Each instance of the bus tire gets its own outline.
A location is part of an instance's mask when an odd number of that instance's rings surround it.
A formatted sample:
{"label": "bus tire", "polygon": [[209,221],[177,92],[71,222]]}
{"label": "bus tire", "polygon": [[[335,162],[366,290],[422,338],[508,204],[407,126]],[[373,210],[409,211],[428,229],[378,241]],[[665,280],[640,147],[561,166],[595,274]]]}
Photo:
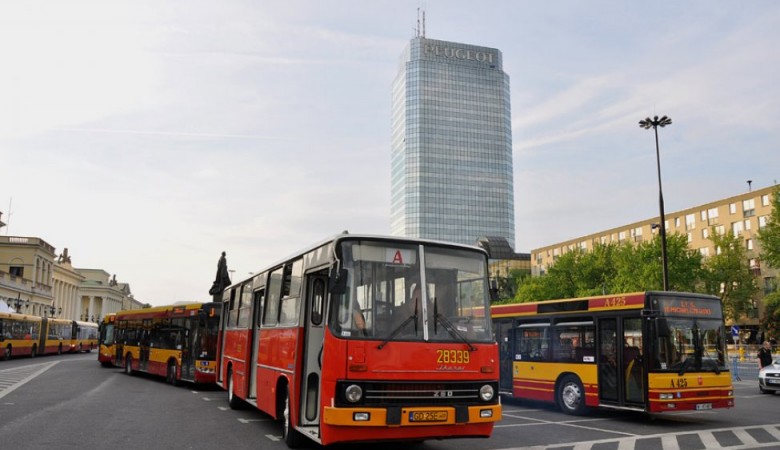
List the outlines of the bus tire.
{"label": "bus tire", "polygon": [[297,448],[302,447],[305,443],[304,436],[294,428],[291,422],[291,414],[289,388],[286,385],[283,387],[284,391],[284,403],[282,416],[283,424],[283,437],[285,442],[289,448]]}
{"label": "bus tire", "polygon": [[180,382],[177,378],[177,369],[176,364],[173,360],[168,363],[167,374],[167,382],[174,386],[179,386]]}
{"label": "bus tire", "polygon": [[558,385],[556,398],[558,405],[562,412],[572,415],[581,415],[586,411],[585,398],[585,393],[581,381],[574,375],[566,375],[561,380]]}
{"label": "bus tire", "polygon": [[132,356],[128,353],[125,358],[124,371],[127,375],[133,375],[132,364]]}
{"label": "bus tire", "polygon": [[12,353],[12,348],[11,344],[8,344],[5,349],[3,357],[4,360],[8,360],[11,359]]}
{"label": "bus tire", "polygon": [[227,377],[227,381],[228,403],[230,408],[236,410],[241,409],[242,403],[240,399],[235,395],[234,390],[234,385],[232,368],[228,370]]}

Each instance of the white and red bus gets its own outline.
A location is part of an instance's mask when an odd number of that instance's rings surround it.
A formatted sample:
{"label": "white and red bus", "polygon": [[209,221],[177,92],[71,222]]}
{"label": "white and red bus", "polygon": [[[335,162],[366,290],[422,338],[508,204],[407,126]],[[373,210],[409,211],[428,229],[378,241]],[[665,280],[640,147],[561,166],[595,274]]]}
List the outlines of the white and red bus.
{"label": "white and red bus", "polygon": [[[266,267],[244,280],[233,284],[224,293],[218,361],[218,384],[227,390],[229,405],[234,408],[245,402],[282,421],[284,439],[289,447],[303,446],[307,438],[323,445],[340,442],[399,441],[490,436],[495,422],[501,419],[501,407],[498,395],[498,350],[491,331],[486,253],[478,247],[406,238],[341,234]],[[409,299],[422,286],[419,298]]]}

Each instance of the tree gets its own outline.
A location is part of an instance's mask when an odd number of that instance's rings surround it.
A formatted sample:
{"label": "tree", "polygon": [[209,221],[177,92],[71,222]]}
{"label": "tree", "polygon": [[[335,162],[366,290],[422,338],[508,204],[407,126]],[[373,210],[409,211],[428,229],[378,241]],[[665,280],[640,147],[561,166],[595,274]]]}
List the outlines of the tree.
{"label": "tree", "polygon": [[[780,334],[780,291],[774,291],[764,297],[765,312],[761,320],[762,328],[765,330],[769,337],[777,338]],[[764,340],[769,340],[769,338],[764,338]]]}
{"label": "tree", "polygon": [[780,269],[780,187],[776,187],[772,195],[772,211],[769,217],[768,223],[758,231],[757,238],[761,245],[761,259],[773,268]]}
{"label": "tree", "polygon": [[[653,240],[641,242],[635,246],[628,243],[622,245],[617,249],[615,259],[615,277],[613,281],[613,292],[620,293],[663,289],[663,281],[660,236],[656,236]],[[697,282],[701,274],[702,257],[699,252],[688,247],[687,237],[676,233],[667,236],[667,261],[669,269],[669,282],[670,290],[681,291],[694,291]]]}
{"label": "tree", "polygon": [[752,306],[752,298],[758,291],[754,276],[751,272],[749,267],[745,249],[741,237],[731,232],[718,234],[713,227],[710,239],[716,247],[716,254],[709,257],[705,262],[703,279],[706,292],[720,297],[723,305],[724,315],[728,318],[735,320],[746,314]]}

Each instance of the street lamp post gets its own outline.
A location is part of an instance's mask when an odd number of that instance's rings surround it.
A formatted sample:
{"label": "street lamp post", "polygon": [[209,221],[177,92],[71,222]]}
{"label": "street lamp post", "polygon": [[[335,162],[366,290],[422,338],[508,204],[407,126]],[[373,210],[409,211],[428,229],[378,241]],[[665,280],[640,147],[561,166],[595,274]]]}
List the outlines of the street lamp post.
{"label": "street lamp post", "polygon": [[653,119],[648,118],[639,121],[639,127],[646,129],[653,128],[655,133],[656,152],[657,160],[657,170],[659,190],[660,227],[662,262],[663,284],[663,290],[668,292],[669,288],[667,255],[666,232],[663,195],[662,191],[659,144],[657,127],[664,127],[672,123],[671,119],[667,116],[660,117],[654,115]]}

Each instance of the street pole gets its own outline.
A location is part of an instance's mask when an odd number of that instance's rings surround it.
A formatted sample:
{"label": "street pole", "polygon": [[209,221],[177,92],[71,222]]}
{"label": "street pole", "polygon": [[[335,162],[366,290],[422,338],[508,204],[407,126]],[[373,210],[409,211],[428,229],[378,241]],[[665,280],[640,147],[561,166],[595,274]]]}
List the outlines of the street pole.
{"label": "street pole", "polygon": [[654,128],[655,137],[657,164],[657,171],[659,191],[660,228],[663,286],[663,290],[668,292],[669,288],[667,251],[666,232],[663,194],[662,189],[660,162],[660,156],[658,132],[658,127],[664,127],[673,123],[669,117],[664,116],[659,119],[656,115],[653,119],[647,118],[638,122],[641,127],[647,129]]}

